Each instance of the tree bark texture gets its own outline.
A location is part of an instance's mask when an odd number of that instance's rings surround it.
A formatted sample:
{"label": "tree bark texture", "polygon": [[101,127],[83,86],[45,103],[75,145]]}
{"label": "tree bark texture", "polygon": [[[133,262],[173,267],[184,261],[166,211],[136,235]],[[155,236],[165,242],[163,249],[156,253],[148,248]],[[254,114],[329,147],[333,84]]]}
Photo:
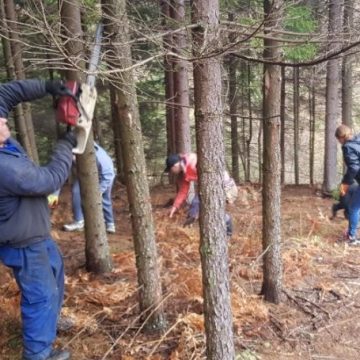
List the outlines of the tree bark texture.
{"label": "tree bark texture", "polygon": [[316,104],[315,81],[314,80],[316,75],[315,68],[312,72],[313,75],[309,90],[309,168],[310,184],[313,185],[314,183],[315,147],[315,125],[316,114],[315,112],[316,108]]}
{"label": "tree bark texture", "polygon": [[228,60],[229,91],[229,105],[231,124],[231,147],[232,169],[232,176],[237,184],[241,183],[240,182],[240,174],[239,159],[238,128],[237,107],[237,102],[238,98],[237,91],[236,72],[237,64],[236,58],[230,54]]}
{"label": "tree bark texture", "polygon": [[[350,54],[345,54],[342,60],[342,123],[350,127],[353,125],[352,117],[353,95],[352,96],[353,88],[353,76],[352,65],[354,60],[354,56]],[[354,19],[353,13],[354,13],[354,0],[345,0],[344,5],[344,15],[343,28],[346,40],[349,41],[351,32],[353,27]]]}
{"label": "tree bark texture", "polygon": [[[179,58],[173,57],[173,75],[174,97],[174,112],[176,128],[176,153],[187,153],[191,151],[190,121],[189,116],[189,90],[188,75],[187,62]],[[170,9],[170,13],[177,27],[181,27],[185,25],[185,0],[173,0]],[[178,54],[181,56],[186,56],[187,48],[187,40],[186,31],[182,30],[173,34],[173,52]]]}
{"label": "tree bark texture", "polygon": [[[280,101],[281,79],[281,70],[279,66],[268,64],[264,64],[263,107],[264,126],[263,137],[263,197],[262,201],[263,211],[263,250],[264,254],[263,265],[263,276],[262,293],[266,300],[277,304],[281,301],[282,285],[281,233],[280,224],[281,215],[280,208],[281,191],[280,180],[281,161],[280,154]],[[273,28],[278,27],[278,22],[281,17],[280,11],[282,2],[279,0],[264,0],[265,26],[265,33],[270,33]],[[264,59],[280,60],[280,49],[275,39],[264,39]]]}
{"label": "tree bark texture", "polygon": [[[119,76],[115,74],[110,83],[115,89],[115,103],[119,117],[121,140],[124,162],[124,168],[133,229],[139,292],[140,309],[144,319],[149,317],[145,329],[150,330],[165,328],[163,308],[161,304],[162,296],[161,283],[157,261],[158,257],[155,239],[154,223],[152,212],[142,138],[141,125],[139,116],[134,76],[132,70],[125,70]],[[104,17],[105,33],[109,42],[107,57],[107,61],[110,67],[118,69],[126,69],[132,65],[131,50],[129,45],[129,32],[125,0],[102,0],[102,6]],[[114,16],[122,19],[121,25],[116,24],[112,19]]]}
{"label": "tree bark texture", "polygon": [[[85,59],[84,49],[82,41],[83,35],[83,31],[81,25],[80,5],[79,0],[75,0],[71,2],[64,0],[59,0],[59,8],[62,21],[61,27],[61,31],[64,38],[63,42],[65,50],[67,56],[68,68],[66,72],[66,76],[67,80],[84,81],[84,75],[76,69],[78,68],[85,69]],[[75,63],[76,67],[71,65]]]}
{"label": "tree bark texture", "polygon": [[286,175],[285,168],[285,129],[286,107],[286,91],[285,66],[281,66],[281,84],[280,107],[280,120],[281,124],[280,137],[280,142],[281,164],[281,184],[285,184],[285,173]]}
{"label": "tree bark texture", "polygon": [[117,173],[117,177],[121,183],[125,185],[126,183],[125,175],[124,170],[124,159],[122,151],[121,138],[121,133],[120,124],[118,120],[119,118],[118,109],[116,105],[116,90],[114,87],[110,87],[111,114],[112,122],[111,120],[114,136],[114,140],[115,154]]}
{"label": "tree bark texture", "polygon": [[[26,78],[22,58],[22,50],[17,23],[17,16],[15,8],[15,4],[13,0],[4,0],[1,7],[4,12],[2,19],[4,25],[5,25],[4,29],[7,29],[10,46],[9,59],[12,63],[9,70],[13,80],[23,80]],[[20,103],[15,110],[15,122],[19,136],[20,141],[31,158],[37,163],[39,162],[32,117],[31,114],[31,107],[29,103]]]}
{"label": "tree bark texture", "polygon": [[[96,161],[93,135],[91,131],[84,153],[76,157],[77,176],[79,180],[83,213],[84,211],[86,248],[86,269],[91,272],[100,273],[111,271],[112,267],[112,263],[107,238],[102,207],[102,197],[100,191],[98,171]],[[64,1],[60,3],[61,19],[65,35],[73,40],[66,43],[66,48],[67,52],[70,57],[77,57],[80,64],[84,67],[82,41],[82,33],[80,17],[80,6],[78,0],[73,0],[72,2]],[[66,71],[66,80],[71,80],[82,81],[84,76],[79,71],[73,70]]]}
{"label": "tree bark texture", "polygon": [[295,184],[299,186],[299,129],[299,108],[300,104],[299,95],[300,97],[299,90],[299,68],[294,66],[293,71],[293,106],[294,128],[294,170]]}
{"label": "tree bark texture", "polygon": [[246,152],[247,164],[246,168],[245,181],[250,182],[251,180],[251,143],[253,135],[253,108],[252,103],[251,82],[251,66],[249,62],[247,65],[247,92],[248,106],[249,120],[248,118],[249,124],[249,131],[248,136],[246,142]]}
{"label": "tree bark texture", "polygon": [[[13,59],[12,54],[9,38],[9,34],[7,25],[3,0],[1,0],[1,8],[2,34],[2,41],[3,51],[8,82],[16,79],[15,71],[15,67]],[[31,157],[31,149],[30,140],[28,136],[26,124],[25,119],[23,113],[22,104],[18,104],[14,110],[14,119],[16,134],[17,139]]]}
{"label": "tree bark texture", "polygon": [[[176,153],[176,133],[175,124],[174,101],[175,103],[174,94],[174,87],[173,64],[173,60],[171,56],[165,54],[164,59],[164,74],[165,96],[166,125],[167,135],[167,154],[172,154]],[[160,5],[161,7],[162,21],[163,31],[169,30],[170,13],[169,0],[161,0]],[[172,50],[173,46],[173,39],[171,33],[163,37],[163,44],[164,50]]]}
{"label": "tree bark texture", "polygon": [[[334,135],[337,126],[340,121],[340,86],[341,68],[340,59],[335,58],[328,61],[327,64],[326,87],[326,103],[325,126],[325,160],[323,190],[325,193],[329,194],[338,186],[337,171],[337,142]],[[328,36],[328,51],[330,52],[338,48],[339,45],[333,41],[335,36],[341,31],[342,20],[342,1],[338,0],[329,0],[329,13]]]}
{"label": "tree bark texture", "polygon": [[204,51],[211,51],[213,46],[217,43],[216,34],[219,21],[219,4],[217,0],[193,0],[192,5],[192,23],[202,23],[193,32],[193,54],[197,60],[193,63],[195,107],[196,135],[198,154],[199,185],[200,203],[200,250],[202,267],[206,342],[206,359],[211,360],[229,360],[235,358],[232,328],[232,318],[230,298],[228,260],[228,253],[225,224],[225,198],[223,186],[223,176],[225,168],[223,132],[223,113],[221,99],[221,68],[220,59],[215,57],[201,58]]}

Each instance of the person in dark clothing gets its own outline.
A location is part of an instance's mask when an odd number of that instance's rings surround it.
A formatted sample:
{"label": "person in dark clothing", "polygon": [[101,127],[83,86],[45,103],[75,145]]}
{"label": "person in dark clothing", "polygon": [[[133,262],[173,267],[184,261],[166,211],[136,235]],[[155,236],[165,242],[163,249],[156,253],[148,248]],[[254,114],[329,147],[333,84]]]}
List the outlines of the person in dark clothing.
{"label": "person in dark clothing", "polygon": [[[360,183],[360,135],[353,136],[352,131],[347,125],[341,125],[336,129],[335,136],[342,146],[343,157],[347,168],[345,175],[343,177],[340,187],[340,196],[345,196],[349,191],[351,185],[355,182],[358,184]],[[356,237],[357,226],[359,221],[360,201],[360,188],[359,186],[351,193],[351,197],[348,208],[349,224],[347,234],[348,245],[360,245],[360,241]]]}
{"label": "person in dark clothing", "polygon": [[333,219],[337,216],[337,212],[341,210],[344,210],[344,215],[347,220],[348,220],[349,216],[349,205],[351,201],[351,199],[358,186],[356,183],[355,183],[350,186],[350,187],[348,192],[343,196],[340,195],[339,200],[339,201],[333,204],[331,210],[332,214],[331,219]]}
{"label": "person in dark clothing", "polygon": [[60,81],[20,80],[0,85],[0,261],[12,270],[21,292],[21,308],[23,343],[23,360],[65,360],[70,358],[69,352],[65,350],[53,350],[53,343],[56,337],[57,323],[63,301],[64,289],[64,268],[61,254],[50,233],[50,214],[46,197],[64,184],[69,175],[72,162],[72,150],[77,144],[75,135],[71,132],[67,133],[56,145],[50,161],[46,166],[38,166],[28,157],[19,143],[11,137],[7,122],[8,114],[19,102],[30,101],[43,97],[48,94],[55,95],[68,95],[68,91]]}

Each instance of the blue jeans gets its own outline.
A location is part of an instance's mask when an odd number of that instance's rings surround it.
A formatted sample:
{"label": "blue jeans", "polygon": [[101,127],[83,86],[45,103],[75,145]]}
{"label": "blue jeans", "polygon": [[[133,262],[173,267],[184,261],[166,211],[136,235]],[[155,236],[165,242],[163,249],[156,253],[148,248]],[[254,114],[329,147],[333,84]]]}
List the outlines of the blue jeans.
{"label": "blue jeans", "polygon": [[349,219],[349,224],[348,235],[355,237],[356,237],[357,226],[359,221],[360,201],[360,186],[358,186],[351,194],[348,207]]}
{"label": "blue jeans", "polygon": [[[200,195],[196,194],[193,199],[190,205],[188,212],[188,217],[190,217],[196,219],[198,218],[200,209],[200,201],[199,196]],[[232,220],[232,219],[230,215],[231,214],[225,213],[225,220],[227,236],[231,236],[233,231]]]}
{"label": "blue jeans", "polygon": [[43,360],[47,358],[51,352],[53,343],[56,337],[56,333],[57,323],[63,301],[64,293],[64,268],[61,254],[55,242],[51,239],[47,239],[35,244],[22,248],[14,248],[7,246],[0,247],[0,259],[4,264],[12,269],[18,285],[21,291],[21,308],[23,343],[23,360]]}
{"label": "blue jeans", "polygon": [[[79,181],[75,180],[72,186],[72,206],[74,218],[75,221],[80,221],[84,220],[83,210],[82,209],[80,189]],[[114,223],[114,218],[113,213],[112,202],[111,198],[112,184],[102,194],[102,204],[104,219],[106,224]]]}

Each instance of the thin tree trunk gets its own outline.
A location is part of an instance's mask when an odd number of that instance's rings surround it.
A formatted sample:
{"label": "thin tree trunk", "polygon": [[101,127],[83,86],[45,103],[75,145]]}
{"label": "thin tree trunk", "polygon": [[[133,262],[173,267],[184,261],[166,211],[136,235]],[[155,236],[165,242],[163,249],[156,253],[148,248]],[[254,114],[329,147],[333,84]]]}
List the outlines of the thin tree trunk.
{"label": "thin tree trunk", "polygon": [[[231,147],[232,169],[232,176],[237,184],[240,184],[239,170],[240,172],[239,165],[238,128],[237,114],[237,101],[236,76],[236,72],[237,62],[235,57],[230,54],[228,59],[229,93],[229,105],[231,124]],[[229,20],[232,21],[230,16]]]}
{"label": "thin tree trunk", "polygon": [[[340,59],[334,59],[328,60],[327,64],[326,87],[326,114],[325,125],[325,161],[323,189],[325,194],[330,194],[337,186],[337,143],[334,135],[337,126],[337,122],[340,116],[340,96],[339,92],[340,86],[340,70],[341,68]],[[328,50],[330,52],[338,48],[339,45],[333,41],[335,36],[341,31],[341,2],[338,0],[329,0],[329,18],[328,39],[329,43]]]}
{"label": "thin tree trunk", "polygon": [[257,140],[258,156],[258,183],[261,184],[262,184],[263,178],[263,170],[262,172],[263,166],[263,161],[262,146],[263,140],[262,142],[263,136],[263,122],[260,122],[259,127]]}
{"label": "thin tree trunk", "polygon": [[251,85],[251,66],[248,62],[247,67],[247,89],[249,120],[249,132],[248,137],[246,143],[246,152],[247,164],[246,169],[247,167],[247,172],[245,178],[246,181],[249,182],[251,181],[251,143],[253,135],[253,125],[252,110],[252,106]]}
{"label": "thin tree trunk", "polygon": [[247,97],[247,85],[245,80],[247,76],[247,69],[245,60],[240,60],[240,72],[240,80],[239,93],[237,103],[240,103],[240,113],[243,114],[241,121],[241,136],[239,140],[240,144],[238,145],[240,158],[241,158],[241,162],[243,167],[244,178],[246,178],[248,161],[247,160],[247,149],[246,145],[247,135],[246,129],[247,131],[246,123],[247,117],[245,116],[246,112],[245,110],[246,106],[245,105]]}
{"label": "thin tree trunk", "polygon": [[280,137],[280,142],[281,162],[281,184],[285,184],[285,129],[286,106],[285,100],[286,101],[286,92],[285,66],[281,66],[281,84],[280,107],[280,120],[281,124]]}
{"label": "thin tree trunk", "polygon": [[[200,208],[200,249],[203,279],[203,287],[206,342],[206,359],[211,360],[233,360],[235,356],[232,328],[232,319],[229,283],[228,254],[225,223],[225,197],[223,185],[223,176],[225,168],[222,109],[221,96],[221,65],[219,60],[216,56],[197,60],[193,62],[196,134],[198,157]],[[219,5],[218,0],[193,0],[192,5],[192,23],[203,24],[193,30],[193,51],[195,58],[200,57],[205,42],[212,43],[216,36],[219,17]]]}
{"label": "thin tree trunk", "polygon": [[[264,96],[263,105],[264,127],[263,167],[264,171],[263,182],[263,197],[262,201],[263,211],[263,251],[264,255],[263,264],[263,282],[261,292],[266,300],[277,304],[281,301],[282,287],[281,233],[281,226],[280,221],[281,217],[280,208],[281,189],[280,178],[281,163],[280,156],[280,103],[281,81],[281,70],[279,66],[268,64],[264,64],[264,81],[263,92]],[[265,25],[266,33],[270,32],[278,25],[277,22],[281,17],[281,0],[264,0]],[[280,60],[280,48],[275,39],[264,39],[264,59]]]}
{"label": "thin tree trunk", "polygon": [[[173,58],[174,100],[174,111],[176,127],[176,153],[187,153],[191,151],[190,121],[189,118],[189,91],[187,67],[187,62],[179,58]],[[185,25],[185,0],[172,0],[172,6],[170,9],[170,13],[177,26],[181,27]],[[173,34],[173,38],[174,52],[180,55],[184,55],[183,52],[186,51],[187,45],[186,31],[182,30]]]}
{"label": "thin tree trunk", "polygon": [[[354,57],[349,54],[345,54],[342,61],[342,123],[352,128],[353,123],[352,118],[352,106],[353,100],[352,96],[353,86],[353,80],[352,65]],[[349,41],[349,38],[353,27],[354,0],[345,0],[344,7],[344,16],[343,27],[346,39]]]}
{"label": "thin tree trunk", "polygon": [[[5,13],[3,0],[1,0],[1,11],[2,27],[1,32],[3,36],[1,37],[2,43],[8,82],[16,79],[15,68],[12,55],[7,28]],[[27,129],[22,109],[22,104],[18,104],[14,110],[14,120],[15,124],[16,136],[17,140],[21,143],[31,157],[31,147],[29,138],[27,133]]]}
{"label": "thin tree trunk", "polygon": [[[165,92],[165,102],[166,118],[167,140],[167,154],[172,154],[176,153],[176,134],[175,125],[174,102],[175,102],[174,95],[174,87],[173,66],[173,62],[172,57],[165,55],[164,58],[164,70]],[[162,16],[162,20],[163,30],[168,30],[168,23],[170,16],[169,0],[162,0],[160,3]],[[172,36],[173,35],[169,34],[165,36],[164,35],[163,44],[165,50],[171,50],[173,46],[173,41]]]}
{"label": "thin tree trunk", "polygon": [[[155,238],[154,222],[153,220],[142,139],[141,125],[139,117],[135,81],[132,69],[122,73],[121,78],[114,74],[111,86],[116,86],[115,95],[115,103],[119,117],[121,140],[124,162],[127,190],[133,229],[140,302],[140,309],[144,319],[149,318],[144,329],[151,330],[165,328],[163,308],[161,304],[162,296],[161,283],[157,261],[158,257]],[[127,17],[125,0],[102,0],[102,8],[104,16],[105,31],[109,42],[107,58],[107,62],[112,68],[125,69],[131,66],[131,50],[129,45],[129,26]],[[113,23],[113,17],[122,19],[121,23]]]}
{"label": "thin tree trunk", "polygon": [[121,133],[120,124],[118,120],[119,116],[118,110],[116,104],[116,90],[114,87],[110,87],[110,95],[111,109],[112,125],[114,137],[115,156],[116,162],[117,173],[117,177],[122,184],[126,185],[126,180],[124,168],[124,159],[122,151],[121,138]]}
{"label": "thin tree trunk", "polygon": [[[80,184],[81,198],[85,221],[86,257],[86,266],[87,270],[97,273],[103,273],[112,270],[112,264],[103,217],[102,200],[99,183],[98,171],[96,163],[93,135],[91,131],[84,153],[76,157],[77,174]],[[68,55],[76,58],[80,67],[84,68],[83,51],[83,46],[81,40],[83,36],[81,26],[79,0],[74,0],[70,2],[66,1],[60,2],[61,21],[64,26],[64,34],[68,39],[65,46]],[[83,74],[74,69],[66,71],[66,76],[67,80],[74,80],[80,82],[83,80]]]}
{"label": "thin tree trunk", "polygon": [[310,180],[310,184],[313,185],[314,183],[314,170],[315,148],[315,118],[316,120],[315,113],[315,83],[314,78],[315,80],[315,68],[314,68],[312,73],[312,77],[311,84],[309,90],[309,123],[310,121],[309,128],[309,164],[310,170],[309,168]]}
{"label": "thin tree trunk", "polygon": [[[2,8],[3,8],[5,17],[3,17],[3,22],[6,23],[5,29],[8,29],[8,34],[10,41],[11,58],[9,57],[13,64],[13,70],[9,70],[14,80],[22,80],[26,78],[23,65],[22,56],[22,50],[17,23],[17,17],[15,9],[15,3],[11,0],[4,0]],[[38,164],[39,160],[36,144],[30,104],[22,103],[17,106],[15,110],[15,122],[18,128],[20,141],[31,158]]]}
{"label": "thin tree trunk", "polygon": [[294,166],[295,184],[299,186],[299,68],[294,66],[293,71],[293,105],[294,127]]}

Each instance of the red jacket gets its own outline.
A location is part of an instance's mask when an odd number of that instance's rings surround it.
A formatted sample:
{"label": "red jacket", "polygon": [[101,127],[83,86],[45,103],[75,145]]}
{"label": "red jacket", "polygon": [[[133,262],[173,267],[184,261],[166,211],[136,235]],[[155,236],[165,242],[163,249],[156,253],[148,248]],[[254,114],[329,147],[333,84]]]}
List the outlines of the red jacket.
{"label": "red jacket", "polygon": [[194,153],[190,153],[188,154],[180,155],[181,159],[182,172],[179,184],[179,190],[174,201],[173,207],[179,209],[186,199],[188,194],[191,180],[197,182],[198,178],[197,171],[197,155]]}

